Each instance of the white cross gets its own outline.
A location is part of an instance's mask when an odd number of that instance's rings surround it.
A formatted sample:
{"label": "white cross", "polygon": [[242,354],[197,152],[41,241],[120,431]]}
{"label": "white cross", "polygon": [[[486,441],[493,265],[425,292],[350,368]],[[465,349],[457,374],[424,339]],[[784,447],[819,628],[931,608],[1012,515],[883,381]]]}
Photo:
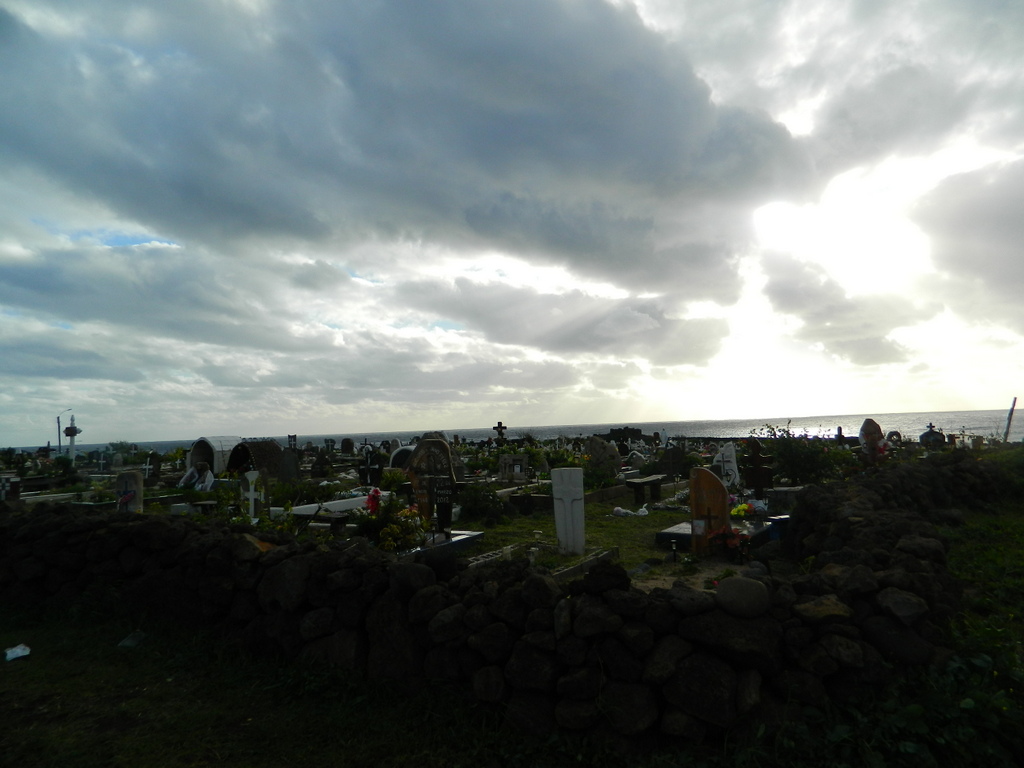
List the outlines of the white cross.
{"label": "white cross", "polygon": [[256,502],[260,496],[256,488],[256,482],[259,477],[259,472],[254,470],[245,473],[245,477],[248,482],[248,489],[245,494],[249,503],[249,513],[250,519],[253,524],[257,523],[258,518],[255,513]]}
{"label": "white cross", "polygon": [[145,478],[149,478],[150,473],[151,469],[150,462],[150,458],[147,456],[146,462],[144,466],[145,474]]}

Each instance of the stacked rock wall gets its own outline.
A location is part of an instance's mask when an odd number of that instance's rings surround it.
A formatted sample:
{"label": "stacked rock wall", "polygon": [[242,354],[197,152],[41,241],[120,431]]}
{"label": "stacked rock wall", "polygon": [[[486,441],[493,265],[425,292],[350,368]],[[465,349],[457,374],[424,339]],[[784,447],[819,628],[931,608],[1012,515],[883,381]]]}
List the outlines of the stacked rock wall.
{"label": "stacked rock wall", "polygon": [[358,539],[329,545],[261,540],[245,527],[215,527],[182,517],[83,514],[59,508],[0,513],[0,602],[72,604],[89,598],[134,614],[158,614],[212,629],[255,652],[318,660],[382,681],[442,681],[466,687],[478,700],[504,706],[508,722],[530,730],[612,731],[626,737],[659,734],[696,740],[745,724],[782,721],[805,703],[817,705],[888,681],[893,670],[940,660],[942,628],[958,606],[959,587],[945,569],[946,547],[929,517],[956,518],[955,508],[995,489],[987,467],[971,460],[895,467],[849,484],[807,489],[800,497],[785,547],[799,562],[773,555],[770,547],[740,576],[721,581],[714,593],[678,584],[646,593],[634,588],[622,567],[601,564],[567,587],[522,560],[469,569],[443,557],[431,563],[399,560]]}

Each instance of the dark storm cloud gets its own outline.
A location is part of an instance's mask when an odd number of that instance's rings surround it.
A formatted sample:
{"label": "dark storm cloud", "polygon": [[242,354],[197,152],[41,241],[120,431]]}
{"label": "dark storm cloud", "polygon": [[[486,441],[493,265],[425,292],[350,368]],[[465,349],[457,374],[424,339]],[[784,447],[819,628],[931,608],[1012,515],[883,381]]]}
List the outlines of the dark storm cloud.
{"label": "dark storm cloud", "polygon": [[200,3],[182,10],[146,9],[161,38],[123,26],[97,38],[49,39],[6,18],[9,42],[0,57],[5,73],[0,93],[0,135],[16,160],[39,168],[182,241],[197,237],[221,244],[254,236],[352,239],[373,231],[560,254],[581,263],[649,252],[649,204],[689,194],[728,199],[787,191],[800,181],[799,158],[787,133],[765,117],[711,104],[707,87],[693,73],[683,53],[645,28],[633,13],[595,1],[523,0],[499,6],[486,2],[307,3],[273,7],[268,18],[229,17]]}
{"label": "dark storm cloud", "polygon": [[935,264],[946,280],[936,284],[936,289],[948,304],[976,319],[1007,323],[1019,333],[1024,333],[1024,306],[1021,301],[1021,288],[1024,283],[1024,261],[1020,247],[1024,240],[1024,219],[1021,215],[1021,201],[1024,197],[1024,161],[1016,161],[977,171],[949,177],[919,203],[915,212],[915,219],[931,237]]}

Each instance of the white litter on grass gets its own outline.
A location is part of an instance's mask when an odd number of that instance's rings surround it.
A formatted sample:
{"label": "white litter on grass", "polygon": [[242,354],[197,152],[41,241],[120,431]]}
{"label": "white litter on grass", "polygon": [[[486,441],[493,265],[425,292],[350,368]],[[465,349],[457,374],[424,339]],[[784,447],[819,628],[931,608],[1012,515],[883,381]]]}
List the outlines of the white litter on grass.
{"label": "white litter on grass", "polygon": [[5,649],[5,653],[6,661],[10,661],[17,658],[29,655],[30,653],[30,648],[23,644],[18,644],[20,645]]}
{"label": "white litter on grass", "polygon": [[645,505],[641,509],[635,512],[621,507],[616,506],[612,512],[612,516],[647,516],[649,513]]}

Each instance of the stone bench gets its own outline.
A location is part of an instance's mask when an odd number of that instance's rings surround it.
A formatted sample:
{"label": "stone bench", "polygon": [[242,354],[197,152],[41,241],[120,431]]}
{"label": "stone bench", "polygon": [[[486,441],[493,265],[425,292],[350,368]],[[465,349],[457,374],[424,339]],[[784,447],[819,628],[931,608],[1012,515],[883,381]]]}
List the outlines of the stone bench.
{"label": "stone bench", "polygon": [[635,502],[639,506],[643,506],[645,499],[645,488],[650,488],[650,501],[659,501],[661,498],[661,486],[667,475],[661,474],[637,478],[631,478],[624,481],[626,486],[633,489]]}

